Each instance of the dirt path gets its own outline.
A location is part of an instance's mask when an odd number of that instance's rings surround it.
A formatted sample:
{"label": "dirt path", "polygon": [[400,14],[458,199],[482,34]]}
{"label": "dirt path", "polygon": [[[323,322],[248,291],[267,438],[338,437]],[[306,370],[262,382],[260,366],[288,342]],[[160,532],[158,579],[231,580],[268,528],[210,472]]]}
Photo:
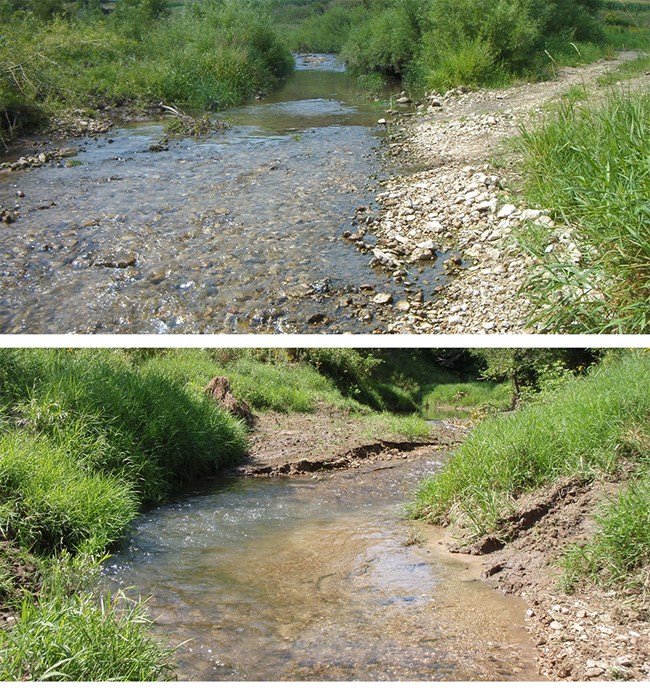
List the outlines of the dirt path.
{"label": "dirt path", "polygon": [[[598,90],[597,79],[635,55],[627,53],[612,61],[601,61],[582,68],[565,68],[553,81],[519,85],[503,90],[467,92],[461,88],[442,96],[433,94],[419,109],[418,116],[408,119],[398,118],[387,126],[390,153],[401,158],[407,166],[424,169],[417,173],[393,178],[377,198],[382,213],[367,229],[379,238],[372,251],[380,263],[393,273],[416,273],[417,267],[436,258],[436,252],[457,252],[444,262],[450,282],[427,296],[414,293],[410,301],[398,303],[389,331],[395,333],[527,333],[541,330],[529,324],[529,300],[518,294],[535,260],[524,252],[515,239],[516,228],[528,222],[545,227],[556,252],[579,264],[580,253],[569,230],[557,228],[547,211],[528,209],[510,195],[507,182],[518,177],[511,154],[504,154],[504,143],[519,132],[519,128],[540,119],[548,105],[574,87],[583,87],[590,96]],[[649,84],[649,76],[635,80],[635,87]]]}
{"label": "dirt path", "polygon": [[390,433],[383,434],[369,429],[367,421],[334,412],[318,412],[309,414],[298,414],[264,413],[259,416],[254,430],[251,435],[251,447],[248,457],[236,468],[236,474],[249,476],[288,475],[340,468],[357,467],[362,463],[376,459],[407,458],[409,454],[421,456],[432,450],[447,449],[461,442],[467,431],[467,426],[460,421],[449,421],[441,425],[432,427],[430,436],[415,441]]}

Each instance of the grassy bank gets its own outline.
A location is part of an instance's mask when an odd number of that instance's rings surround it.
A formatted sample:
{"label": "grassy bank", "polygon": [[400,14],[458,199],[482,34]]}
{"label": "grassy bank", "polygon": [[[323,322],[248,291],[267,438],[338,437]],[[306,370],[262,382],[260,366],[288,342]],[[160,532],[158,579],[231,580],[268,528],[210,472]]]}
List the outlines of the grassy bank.
{"label": "grassy bank", "polygon": [[550,231],[531,225],[523,237],[524,247],[541,261],[527,288],[537,308],[533,318],[551,332],[607,332],[646,333],[650,322],[650,225],[649,218],[650,180],[647,163],[650,156],[650,97],[645,93],[632,94],[613,94],[600,106],[587,106],[568,101],[540,128],[522,133],[521,144],[524,156],[522,168],[526,182],[524,193],[530,203],[550,210],[559,222],[574,230],[573,241],[581,254],[578,260],[565,253],[561,244],[553,251],[546,250],[554,240]]}
{"label": "grassy bank", "polygon": [[106,551],[121,538],[142,506],[166,499],[188,480],[211,474],[239,458],[246,448],[245,427],[201,395],[158,370],[135,367],[123,353],[107,351],[1,350],[0,363],[0,540],[29,554],[29,560],[39,569],[31,587],[13,586],[5,565],[2,604],[16,610],[17,622],[10,631],[0,630],[0,679],[119,680],[160,678],[170,674],[169,651],[151,638],[143,606],[129,604],[126,598],[97,595],[93,588],[93,570]]}
{"label": "grassy bank", "polygon": [[650,400],[650,355],[645,351],[613,352],[584,376],[567,377],[554,389],[543,391],[530,403],[513,413],[494,417],[481,423],[456,453],[442,472],[422,484],[413,507],[414,514],[433,523],[450,523],[468,540],[488,533],[500,535],[500,521],[514,511],[520,495],[567,476],[577,476],[585,480],[607,477],[630,479],[621,494],[602,507],[595,521],[597,531],[589,543],[571,548],[565,560],[564,585],[569,588],[581,581],[592,581],[603,586],[645,582],[650,556],[650,537],[648,533],[650,506],[650,481],[648,463]]}
{"label": "grassy bank", "polygon": [[273,28],[261,3],[220,0],[187,4],[172,11],[165,1],[117,0],[114,12],[107,16],[83,3],[52,3],[49,11],[41,10],[47,3],[8,1],[0,5],[2,24],[0,47],[0,126],[5,138],[24,130],[32,129],[65,107],[80,107],[92,114],[93,109],[129,105],[144,108],[163,103],[201,110],[219,110],[269,90],[293,68],[293,57]]}

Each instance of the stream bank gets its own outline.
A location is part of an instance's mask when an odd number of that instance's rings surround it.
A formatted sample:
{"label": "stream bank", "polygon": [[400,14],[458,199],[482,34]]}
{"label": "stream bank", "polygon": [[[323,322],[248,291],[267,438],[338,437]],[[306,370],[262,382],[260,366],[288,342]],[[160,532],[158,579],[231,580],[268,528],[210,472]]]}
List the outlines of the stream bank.
{"label": "stream bank", "polygon": [[[386,328],[391,333],[463,333],[482,334],[539,332],[539,327],[530,324],[531,304],[522,289],[536,261],[519,242],[516,234],[530,224],[548,233],[549,252],[578,267],[582,257],[573,230],[554,221],[547,210],[533,209],[517,198],[513,185],[518,181],[516,157],[508,148],[508,141],[519,134],[520,128],[534,126],[571,87],[599,93],[598,79],[615,70],[621,63],[636,58],[636,52],[621,53],[615,60],[603,60],[583,67],[559,69],[557,77],[547,82],[521,84],[506,89],[469,91],[460,87],[443,95],[433,94],[423,101],[415,118],[403,119],[398,117],[386,123],[391,143],[388,150],[396,159],[421,168],[416,173],[391,178],[376,199],[382,211],[368,228],[378,239],[376,248],[398,266],[425,244],[449,254],[445,263],[453,279],[424,295]],[[647,75],[633,82],[637,86],[648,85]]]}

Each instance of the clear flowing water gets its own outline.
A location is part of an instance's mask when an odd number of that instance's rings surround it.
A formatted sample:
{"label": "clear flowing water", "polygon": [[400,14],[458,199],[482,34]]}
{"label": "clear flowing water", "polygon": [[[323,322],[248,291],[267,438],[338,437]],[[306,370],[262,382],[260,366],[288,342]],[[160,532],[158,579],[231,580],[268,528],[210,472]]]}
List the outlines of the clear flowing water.
{"label": "clear flowing water", "polygon": [[132,124],[100,137],[74,142],[80,151],[68,164],[20,172],[0,173],[0,205],[14,207],[16,190],[24,192],[18,221],[4,227],[0,242],[0,332],[82,333],[365,332],[383,330],[387,319],[368,297],[373,291],[393,293],[396,301],[421,288],[429,294],[441,279],[441,263],[413,268],[411,288],[395,281],[391,275],[368,267],[372,257],[341,238],[344,231],[350,230],[357,207],[372,204],[374,180],[382,175],[376,124],[386,104],[360,97],[357,86],[330,57],[299,61],[298,69],[283,87],[269,97],[224,113],[230,129],[200,138],[169,139],[168,150],[155,152],[148,149],[164,137],[163,122]]}
{"label": "clear flowing water", "polygon": [[402,513],[405,500],[424,475],[434,473],[441,463],[429,460],[396,463],[392,461],[321,476],[280,479],[230,479],[141,516],[124,548],[110,560],[105,572],[108,584],[152,596],[149,606],[161,633],[173,644],[184,642],[179,651],[179,678],[191,680],[514,680],[536,679],[532,647],[523,625],[524,605],[518,600],[502,596],[474,577],[464,560],[448,559],[438,551],[433,530],[405,519]]}

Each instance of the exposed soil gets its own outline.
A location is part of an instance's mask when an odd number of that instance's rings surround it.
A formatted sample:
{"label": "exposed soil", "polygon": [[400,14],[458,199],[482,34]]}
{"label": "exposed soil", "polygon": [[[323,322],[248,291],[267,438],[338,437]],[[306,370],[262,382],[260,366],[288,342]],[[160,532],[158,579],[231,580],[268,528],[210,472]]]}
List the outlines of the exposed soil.
{"label": "exposed soil", "polygon": [[[571,595],[561,590],[559,560],[570,545],[586,541],[594,531],[594,517],[603,501],[615,495],[622,483],[614,481],[589,482],[571,477],[521,498],[517,513],[504,519],[498,533],[481,539],[470,546],[461,548],[448,538],[443,542],[451,552],[482,556],[479,563],[473,563],[478,576],[493,583],[500,591],[521,596],[527,602],[526,623],[535,639],[540,673],[553,680],[583,681],[588,680],[645,680],[650,678],[650,607],[646,597],[623,591],[605,591],[586,584],[578,586]],[[511,538],[505,545],[499,538]]]}
{"label": "exposed soil", "polygon": [[15,612],[7,607],[6,603],[9,596],[17,596],[22,590],[37,591],[39,586],[39,576],[35,565],[24,552],[20,551],[8,541],[0,539],[0,629],[11,626],[16,620]]}
{"label": "exposed soil", "polygon": [[451,420],[440,426],[432,428],[430,436],[415,441],[390,433],[383,435],[368,432],[368,424],[364,420],[346,416],[336,412],[320,412],[308,414],[297,414],[264,413],[259,415],[251,437],[251,447],[248,457],[235,469],[239,475],[259,476],[289,475],[338,468],[359,467],[361,463],[377,459],[405,458],[411,453],[420,456],[429,451],[449,448],[461,442],[467,432],[467,425],[461,420]]}

